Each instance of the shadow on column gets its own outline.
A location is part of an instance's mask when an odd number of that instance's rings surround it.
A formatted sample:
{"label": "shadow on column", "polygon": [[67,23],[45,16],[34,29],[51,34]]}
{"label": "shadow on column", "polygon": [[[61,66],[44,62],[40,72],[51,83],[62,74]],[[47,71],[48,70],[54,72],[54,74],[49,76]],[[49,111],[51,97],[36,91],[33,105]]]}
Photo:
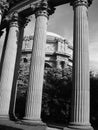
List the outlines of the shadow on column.
{"label": "shadow on column", "polygon": [[12,90],[11,94],[11,98],[9,111],[9,115],[11,120],[18,120],[18,119],[15,114],[16,99],[17,95],[17,86],[16,86],[18,75],[19,65],[21,53],[22,45],[24,30],[23,26],[21,29],[20,27],[21,31],[20,29],[18,36],[19,35],[18,39],[19,39],[17,43],[18,45],[17,51],[17,55],[16,60],[14,73],[13,82]]}
{"label": "shadow on column", "polygon": [[8,34],[9,30],[7,26],[6,30],[6,34],[3,47],[1,58],[0,65],[0,77],[1,79],[2,67],[4,59],[5,52],[6,48],[7,38],[8,40]]}

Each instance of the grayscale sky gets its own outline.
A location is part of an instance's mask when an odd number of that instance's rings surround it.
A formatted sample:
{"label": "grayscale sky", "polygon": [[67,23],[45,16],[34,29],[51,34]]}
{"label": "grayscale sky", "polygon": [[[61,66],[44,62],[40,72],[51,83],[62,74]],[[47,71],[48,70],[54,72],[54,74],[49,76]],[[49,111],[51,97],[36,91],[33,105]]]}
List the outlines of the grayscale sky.
{"label": "grayscale sky", "polygon": [[[57,7],[54,14],[50,16],[48,24],[48,30],[49,32],[53,32],[62,36],[66,39],[72,44],[73,42],[73,10],[72,6],[68,5],[70,4],[65,4],[67,5],[64,5]],[[89,21],[89,27],[90,41],[89,45],[90,61],[90,65],[91,69],[97,71],[98,73],[98,0],[93,0],[93,2],[91,6],[89,8],[89,16],[88,14],[89,18],[88,17]],[[33,35],[34,30],[34,26],[35,20],[34,16],[31,16],[32,21],[31,21],[25,29],[25,33],[24,35],[30,36],[28,35]]]}

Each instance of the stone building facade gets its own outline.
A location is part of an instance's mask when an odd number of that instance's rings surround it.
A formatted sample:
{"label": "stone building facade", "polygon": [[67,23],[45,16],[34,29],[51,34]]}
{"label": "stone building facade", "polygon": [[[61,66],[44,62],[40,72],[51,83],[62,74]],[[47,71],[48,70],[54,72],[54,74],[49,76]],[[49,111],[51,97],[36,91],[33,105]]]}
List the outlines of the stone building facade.
{"label": "stone building facade", "polygon": [[[47,33],[47,40],[45,50],[45,65],[46,69],[48,67],[52,68],[50,67],[54,67],[58,68],[63,69],[69,66],[72,66],[72,54],[73,50],[72,47],[68,41],[62,37],[54,33],[48,32]],[[28,71],[27,67],[31,66],[30,65],[30,62],[32,50],[33,42],[33,36],[25,36],[23,40],[23,43],[21,55],[20,68],[21,66],[21,65],[26,67],[26,68]]]}
{"label": "stone building facade", "polygon": [[[45,50],[45,65],[44,69],[46,70],[48,68],[52,68],[52,67],[61,69],[62,70],[69,66],[72,67],[72,57],[73,49],[69,42],[65,39],[59,35],[55,34],[56,33],[47,32],[47,40]],[[19,67],[18,74],[17,86],[19,86],[18,89],[23,93],[25,93],[25,89],[27,89],[28,85],[29,76],[30,68],[31,56],[33,44],[33,36],[25,36],[23,39],[21,54]],[[22,88],[22,92],[21,90]]]}
{"label": "stone building facade", "polygon": [[[69,42],[67,40],[60,36],[54,33],[48,32],[47,33],[47,40],[45,50],[45,69],[54,67],[57,68],[61,69],[62,70],[67,67],[72,67],[72,57],[73,49]],[[25,36],[23,39],[21,54],[20,63],[19,67],[18,76],[17,85],[21,92],[21,88],[24,88],[24,90],[22,89],[23,94],[25,91],[25,87],[27,90],[28,85],[28,81],[30,69],[31,56],[33,44],[33,36]]]}

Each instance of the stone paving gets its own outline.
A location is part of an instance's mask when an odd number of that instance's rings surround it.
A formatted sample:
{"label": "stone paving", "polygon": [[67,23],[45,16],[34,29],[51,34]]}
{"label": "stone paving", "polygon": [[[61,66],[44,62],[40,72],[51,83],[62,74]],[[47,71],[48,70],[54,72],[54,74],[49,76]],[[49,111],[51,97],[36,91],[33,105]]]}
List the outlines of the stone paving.
{"label": "stone paving", "polygon": [[[17,122],[12,121],[8,120],[0,120],[0,130],[71,130],[69,128],[65,127],[63,127],[55,125],[47,125],[49,126],[42,125],[42,127],[39,123],[39,125],[37,124],[33,124],[33,125],[29,123],[27,124],[25,124],[22,122],[21,121]],[[94,128],[94,130],[98,130],[98,128]]]}
{"label": "stone paving", "polygon": [[[20,121],[16,122],[8,120],[0,120],[0,130],[63,130],[63,127],[55,125],[51,125],[47,126],[43,125],[42,126],[39,124],[40,125],[34,124],[33,125],[29,123],[25,124],[24,123]],[[64,130],[70,130],[68,128],[64,128]]]}

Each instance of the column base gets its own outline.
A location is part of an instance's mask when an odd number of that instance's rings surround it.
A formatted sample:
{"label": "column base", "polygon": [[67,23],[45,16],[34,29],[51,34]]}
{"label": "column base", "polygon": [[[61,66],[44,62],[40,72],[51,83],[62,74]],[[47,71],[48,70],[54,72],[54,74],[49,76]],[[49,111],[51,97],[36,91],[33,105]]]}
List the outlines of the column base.
{"label": "column base", "polygon": [[7,116],[3,115],[0,115],[0,120],[9,120],[9,116],[5,115]]}
{"label": "column base", "polygon": [[47,125],[40,120],[41,119],[37,120],[24,118],[21,122],[25,125],[29,125],[38,126],[45,126]]}
{"label": "column base", "polygon": [[69,128],[75,130],[94,130],[92,126],[89,124],[84,124],[74,123],[70,123],[68,127]]}

